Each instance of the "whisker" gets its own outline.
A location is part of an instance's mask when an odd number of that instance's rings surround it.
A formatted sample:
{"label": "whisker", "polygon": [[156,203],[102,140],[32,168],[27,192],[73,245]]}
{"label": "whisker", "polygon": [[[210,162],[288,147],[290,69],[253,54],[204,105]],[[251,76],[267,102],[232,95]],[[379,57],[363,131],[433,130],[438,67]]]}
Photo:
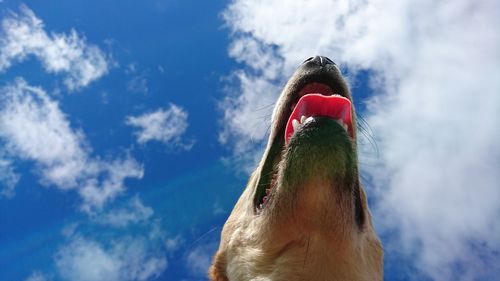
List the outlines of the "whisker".
{"label": "whisker", "polygon": [[253,109],[254,113],[256,111],[259,111],[267,109],[271,107],[274,107],[276,103],[277,102],[273,102],[267,105],[265,105],[259,108]]}
{"label": "whisker", "polygon": [[268,124],[266,130],[266,135],[269,135],[271,130],[271,124]]}
{"label": "whisker", "polygon": [[379,150],[376,139],[373,136],[373,132],[369,124],[366,120],[361,114],[357,114],[358,124],[358,131],[362,134],[365,139],[367,139],[377,155],[379,154]]}
{"label": "whisker", "polygon": [[264,115],[263,115],[259,117],[256,118],[263,120],[267,120],[271,119],[272,115],[272,113]]}
{"label": "whisker", "polygon": [[309,249],[310,243],[310,235],[309,235],[307,240],[307,244],[306,251],[303,263],[303,268],[305,268],[306,263],[308,256]]}
{"label": "whisker", "polygon": [[193,248],[195,245],[196,244],[206,237],[207,236],[216,230],[220,228],[221,227],[217,226],[215,227],[214,227],[203,234],[188,246],[189,249]]}

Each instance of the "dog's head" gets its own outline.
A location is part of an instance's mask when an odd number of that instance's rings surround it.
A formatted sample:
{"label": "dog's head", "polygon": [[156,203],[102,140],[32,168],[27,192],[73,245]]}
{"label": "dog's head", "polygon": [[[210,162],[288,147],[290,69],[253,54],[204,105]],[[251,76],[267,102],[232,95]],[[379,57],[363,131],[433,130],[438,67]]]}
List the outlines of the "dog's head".
{"label": "dog's head", "polygon": [[287,83],[273,112],[271,132],[266,150],[258,167],[252,175],[247,186],[228,219],[222,232],[220,246],[210,270],[211,280],[382,280],[382,248],[373,228],[365,194],[359,179],[356,143],[356,120],[350,91],[337,66],[329,58],[317,56],[305,61]]}

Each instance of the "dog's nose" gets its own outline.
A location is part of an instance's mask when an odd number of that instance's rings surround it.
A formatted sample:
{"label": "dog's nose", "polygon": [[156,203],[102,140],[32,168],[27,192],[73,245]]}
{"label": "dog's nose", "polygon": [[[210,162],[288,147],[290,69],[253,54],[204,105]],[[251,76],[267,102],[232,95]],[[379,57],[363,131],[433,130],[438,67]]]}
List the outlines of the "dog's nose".
{"label": "dog's nose", "polygon": [[311,57],[304,61],[303,63],[312,62],[320,66],[325,66],[329,64],[331,64],[335,65],[335,64],[332,60],[327,57],[323,56],[313,56],[315,57]]}

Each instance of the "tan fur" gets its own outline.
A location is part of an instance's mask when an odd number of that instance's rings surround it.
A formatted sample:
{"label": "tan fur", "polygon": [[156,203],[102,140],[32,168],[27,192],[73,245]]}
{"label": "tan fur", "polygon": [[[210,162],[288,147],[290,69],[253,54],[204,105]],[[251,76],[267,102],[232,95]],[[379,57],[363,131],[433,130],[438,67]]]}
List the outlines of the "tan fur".
{"label": "tan fur", "polygon": [[[360,185],[360,199],[365,222],[360,228],[355,222],[353,212],[353,199],[351,192],[339,191],[343,182],[332,181],[328,173],[323,174],[319,171],[317,176],[300,183],[288,183],[282,170],[284,164],[280,164],[274,200],[270,203],[269,210],[259,214],[255,212],[254,198],[257,186],[261,180],[263,168],[270,154],[272,143],[279,143],[279,123],[286,118],[282,112],[286,112],[288,93],[296,80],[304,76],[301,72],[292,77],[280,98],[273,119],[273,128],[268,145],[261,163],[251,177],[246,188],[236,204],[223,229],[219,248],[209,272],[210,280],[217,281],[290,281],[298,280],[361,281],[377,281],[383,279],[383,256],[381,244],[373,228],[364,190]],[[276,162],[283,160],[285,155],[277,158]],[[360,181],[356,172],[355,184]],[[285,188],[287,184],[293,188]]]}

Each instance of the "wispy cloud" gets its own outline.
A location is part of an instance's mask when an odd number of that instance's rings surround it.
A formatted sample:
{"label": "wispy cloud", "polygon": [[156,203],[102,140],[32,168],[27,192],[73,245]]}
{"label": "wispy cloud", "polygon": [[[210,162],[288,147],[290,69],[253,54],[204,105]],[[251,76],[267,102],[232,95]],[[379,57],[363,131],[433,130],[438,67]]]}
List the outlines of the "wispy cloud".
{"label": "wispy cloud", "polygon": [[77,236],[72,238],[71,242],[60,250],[56,257],[56,264],[60,275],[66,280],[80,281],[123,280],[138,280],[136,281],[149,280],[157,277],[167,268],[167,261],[165,257],[157,254],[149,248],[147,239],[138,237],[126,237],[112,242],[109,246],[92,239]]}
{"label": "wispy cloud", "polygon": [[0,190],[0,197],[4,197],[9,198],[13,196],[15,192],[14,191],[15,187],[17,184],[21,176],[15,172],[12,161],[8,159],[0,157],[0,183],[2,184],[2,188]]}
{"label": "wispy cloud", "polygon": [[[363,147],[361,158],[364,170],[370,178],[369,191],[376,199],[375,206],[376,223],[381,233],[398,233],[400,239],[386,241],[387,249],[400,249],[422,273],[436,280],[457,280],[490,279],[500,274],[500,240],[493,233],[500,233],[500,221],[497,215],[500,211],[500,145],[500,131],[494,129],[500,119],[500,38],[497,28],[500,24],[500,3],[493,1],[455,1],[451,2],[370,0],[366,1],[290,1],[236,0],[231,3],[223,15],[234,34],[230,55],[248,67],[234,75],[241,84],[241,94],[230,94],[225,102],[223,136],[237,147],[248,147],[248,137],[263,140],[262,128],[252,125],[261,113],[255,110],[262,106],[254,101],[269,94],[272,101],[280,93],[271,86],[248,88],[247,82],[250,78],[254,85],[281,85],[303,58],[318,54],[327,55],[353,72],[366,68],[371,75],[370,82],[375,94],[368,104],[369,111],[363,113],[374,133],[379,149],[377,155]],[[389,252],[389,257],[397,253]]]}
{"label": "wispy cloud", "polygon": [[23,79],[18,79],[13,83],[0,89],[0,137],[5,145],[4,149],[7,156],[35,162],[42,184],[53,186],[63,190],[76,189],[83,199],[82,208],[87,211],[102,207],[104,203],[112,199],[125,189],[124,182],[125,178],[143,178],[143,168],[134,159],[128,156],[122,159],[106,160],[90,157],[90,149],[82,132],[73,129],[56,101],[52,100],[41,88],[30,86]]}
{"label": "wispy cloud", "polygon": [[167,238],[165,241],[165,246],[168,252],[171,253],[172,253],[179,249],[179,248],[184,242],[183,238],[179,235],[176,236],[171,238]]}
{"label": "wispy cloud", "polygon": [[274,81],[268,79],[264,76],[250,74],[242,71],[238,71],[234,75],[236,79],[240,82],[239,95],[230,94],[221,102],[220,107],[223,111],[222,131],[218,139],[223,143],[233,143],[236,154],[243,152],[266,137],[270,124],[271,114],[278,94],[280,90]]}
{"label": "wispy cloud", "polygon": [[51,279],[47,279],[41,272],[37,271],[33,272],[25,281],[47,281]]}
{"label": "wispy cloud", "polygon": [[147,94],[149,90],[148,87],[148,82],[146,76],[146,74],[142,74],[140,75],[134,76],[127,84],[127,90],[133,93]]}
{"label": "wispy cloud", "polygon": [[96,222],[101,224],[106,225],[123,228],[131,224],[135,224],[146,221],[153,215],[153,211],[151,208],[144,205],[136,195],[124,207],[115,209],[103,214],[101,214],[96,218]]}
{"label": "wispy cloud", "polygon": [[108,209],[96,214],[96,218],[77,224],[69,225],[63,232],[67,240],[54,257],[58,276],[65,280],[82,281],[118,280],[131,281],[140,281],[156,279],[164,272],[168,265],[166,254],[169,249],[166,244],[169,239],[161,229],[158,219],[154,217],[154,211],[142,202],[138,196],[133,196],[124,207],[117,207]]}
{"label": "wispy cloud", "polygon": [[192,147],[193,143],[184,143],[181,137],[187,129],[188,125],[188,113],[182,108],[171,103],[167,108],[160,108],[154,111],[137,116],[129,116],[126,120],[126,124],[138,128],[135,134],[136,134],[138,143],[143,144],[150,141],[158,141],[170,146],[177,147],[181,147],[188,150]]}
{"label": "wispy cloud", "polygon": [[186,265],[193,277],[206,277],[209,268],[211,264],[212,258],[217,248],[218,243],[207,243],[199,245],[193,248],[187,253],[186,258]]}
{"label": "wispy cloud", "polygon": [[104,54],[98,47],[88,44],[83,36],[78,35],[76,31],[72,30],[67,34],[53,33],[49,33],[45,31],[43,22],[27,7],[23,5],[20,7],[21,14],[11,13],[2,20],[0,34],[0,71],[4,71],[10,67],[15,63],[20,62],[31,56],[33,56],[40,60],[45,70],[50,73],[60,73],[65,76],[64,82],[69,90],[75,90],[86,86],[108,72],[108,63]]}

